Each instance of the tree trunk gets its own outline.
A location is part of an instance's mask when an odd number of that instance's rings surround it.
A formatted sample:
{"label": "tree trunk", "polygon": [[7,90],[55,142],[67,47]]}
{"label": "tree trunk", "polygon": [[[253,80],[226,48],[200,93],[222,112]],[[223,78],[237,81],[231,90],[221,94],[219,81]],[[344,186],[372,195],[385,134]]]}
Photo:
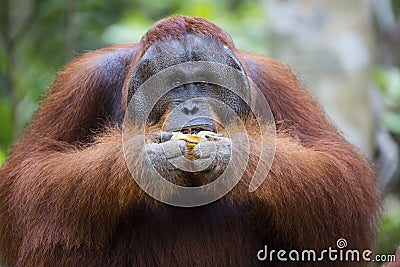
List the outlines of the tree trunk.
{"label": "tree trunk", "polygon": [[294,0],[265,0],[265,8],[269,21],[269,44],[271,56],[289,65],[294,73],[304,80],[308,88],[317,98],[328,114],[344,133],[349,140],[371,156],[373,151],[373,124],[371,110],[369,106],[368,89],[371,82],[371,66],[374,60],[371,53],[373,44],[372,39],[372,9],[370,0],[345,1],[341,0],[327,0],[323,1],[309,0],[300,1]]}

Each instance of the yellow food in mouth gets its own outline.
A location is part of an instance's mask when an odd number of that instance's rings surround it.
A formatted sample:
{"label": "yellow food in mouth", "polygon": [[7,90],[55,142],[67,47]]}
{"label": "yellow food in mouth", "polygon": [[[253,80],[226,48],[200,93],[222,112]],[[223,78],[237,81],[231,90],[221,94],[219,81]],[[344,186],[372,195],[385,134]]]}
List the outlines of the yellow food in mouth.
{"label": "yellow food in mouth", "polygon": [[185,134],[181,132],[172,132],[173,134],[171,140],[182,140],[186,142],[188,150],[187,151],[188,157],[191,161],[195,159],[195,157],[192,153],[194,147],[198,144],[204,141],[216,141],[222,139],[226,139],[226,138],[219,134],[213,133],[215,132],[205,131],[201,131],[195,134]]}
{"label": "yellow food in mouth", "polygon": [[204,141],[215,141],[223,139],[227,139],[228,138],[222,136],[222,134],[217,134],[213,132],[207,131],[201,131],[195,134],[185,134],[181,132],[172,132],[173,134],[171,140],[183,140],[187,142],[188,143],[197,144]]}
{"label": "yellow food in mouth", "polygon": [[180,132],[173,132],[172,140],[183,140],[187,142],[189,144],[187,145],[191,144],[194,146],[199,143],[207,140],[206,138],[197,134],[184,134]]}

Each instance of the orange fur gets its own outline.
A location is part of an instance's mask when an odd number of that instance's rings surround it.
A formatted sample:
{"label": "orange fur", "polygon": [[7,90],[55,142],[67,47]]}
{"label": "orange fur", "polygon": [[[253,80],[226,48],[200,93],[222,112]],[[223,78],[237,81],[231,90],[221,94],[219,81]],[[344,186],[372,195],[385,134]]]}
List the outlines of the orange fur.
{"label": "orange fur", "polygon": [[[249,266],[259,264],[255,255],[266,243],[271,249],[310,248],[320,249],[335,245],[338,238],[347,238],[350,248],[372,248],[379,211],[379,201],[375,176],[367,161],[338,132],[326,117],[316,102],[291,73],[277,61],[234,49],[229,36],[216,26],[202,19],[177,16],[162,21],[155,25],[138,45],[119,45],[84,54],[76,59],[58,74],[47,95],[22,138],[13,146],[11,154],[0,172],[0,260],[6,266]],[[259,160],[259,130],[252,120],[247,121],[246,128],[252,137],[250,158],[243,178],[235,188],[222,199],[203,207],[184,209],[157,203],[143,192],[132,179],[123,157],[121,125],[126,105],[127,85],[136,63],[149,45],[162,39],[182,37],[186,33],[204,35],[217,39],[230,47],[245,66],[249,76],[262,91],[269,103],[277,123],[276,151],[271,170],[267,176],[267,165],[261,167],[267,177],[261,186],[253,193],[248,193],[248,185]],[[139,164],[143,155],[142,147],[134,150]]]}

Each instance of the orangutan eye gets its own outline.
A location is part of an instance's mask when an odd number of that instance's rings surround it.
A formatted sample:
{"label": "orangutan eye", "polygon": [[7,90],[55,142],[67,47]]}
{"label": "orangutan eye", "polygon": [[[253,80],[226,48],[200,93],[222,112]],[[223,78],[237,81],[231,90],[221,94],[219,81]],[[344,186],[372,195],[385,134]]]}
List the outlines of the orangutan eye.
{"label": "orangutan eye", "polygon": [[180,80],[176,80],[171,84],[175,87],[178,87],[182,85],[182,82]]}
{"label": "orangutan eye", "polygon": [[208,85],[209,84],[205,81],[202,81],[194,83],[197,85],[195,86],[204,87]]}

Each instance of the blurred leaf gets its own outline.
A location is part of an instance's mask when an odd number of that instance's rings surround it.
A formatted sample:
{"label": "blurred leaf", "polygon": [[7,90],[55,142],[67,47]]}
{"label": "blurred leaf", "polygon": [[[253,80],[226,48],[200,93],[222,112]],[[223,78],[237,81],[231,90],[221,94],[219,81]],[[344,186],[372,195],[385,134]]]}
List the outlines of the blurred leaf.
{"label": "blurred leaf", "polygon": [[376,85],[380,90],[384,91],[386,89],[384,89],[386,85],[385,84],[385,76],[384,69],[382,68],[376,68],[373,73],[374,79],[374,81]]}
{"label": "blurred leaf", "polygon": [[400,134],[400,113],[385,113],[382,118],[384,124],[387,129],[391,132],[398,134]]}
{"label": "blurred leaf", "polygon": [[381,118],[383,124],[388,131],[395,135],[400,135],[400,69],[393,67],[391,68],[381,68],[377,69],[374,73],[374,80],[376,84],[380,89],[382,93],[383,103],[384,103],[383,110],[383,114]]}
{"label": "blurred leaf", "polygon": [[378,235],[378,246],[380,254],[392,254],[396,248],[399,244],[400,236],[400,200],[392,195],[386,197],[384,205],[385,209],[385,216],[382,221],[380,229]]}
{"label": "blurred leaf", "polygon": [[387,95],[392,101],[394,106],[400,107],[400,69],[396,68],[391,68],[386,71],[386,87]]}
{"label": "blurred leaf", "polygon": [[400,1],[398,0],[392,0],[392,4],[393,10],[396,16],[396,18],[399,18],[400,16]]}
{"label": "blurred leaf", "polygon": [[392,67],[387,69],[376,69],[374,76],[375,82],[382,92],[384,100],[389,106],[394,107],[400,107],[400,69]]}
{"label": "blurred leaf", "polygon": [[11,143],[13,135],[13,127],[11,109],[11,104],[9,100],[5,98],[0,98],[0,116],[1,120],[0,135],[0,148],[2,147],[6,147]]}
{"label": "blurred leaf", "polygon": [[22,133],[22,131],[27,125],[28,124],[37,108],[37,101],[33,96],[32,91],[31,91],[23,98],[17,106],[16,111],[17,123],[18,121],[19,125],[17,125],[17,129],[21,131],[19,132],[14,132],[14,136],[17,137]]}
{"label": "blurred leaf", "polygon": [[0,167],[3,165],[6,159],[7,155],[6,151],[4,149],[0,148]]}

